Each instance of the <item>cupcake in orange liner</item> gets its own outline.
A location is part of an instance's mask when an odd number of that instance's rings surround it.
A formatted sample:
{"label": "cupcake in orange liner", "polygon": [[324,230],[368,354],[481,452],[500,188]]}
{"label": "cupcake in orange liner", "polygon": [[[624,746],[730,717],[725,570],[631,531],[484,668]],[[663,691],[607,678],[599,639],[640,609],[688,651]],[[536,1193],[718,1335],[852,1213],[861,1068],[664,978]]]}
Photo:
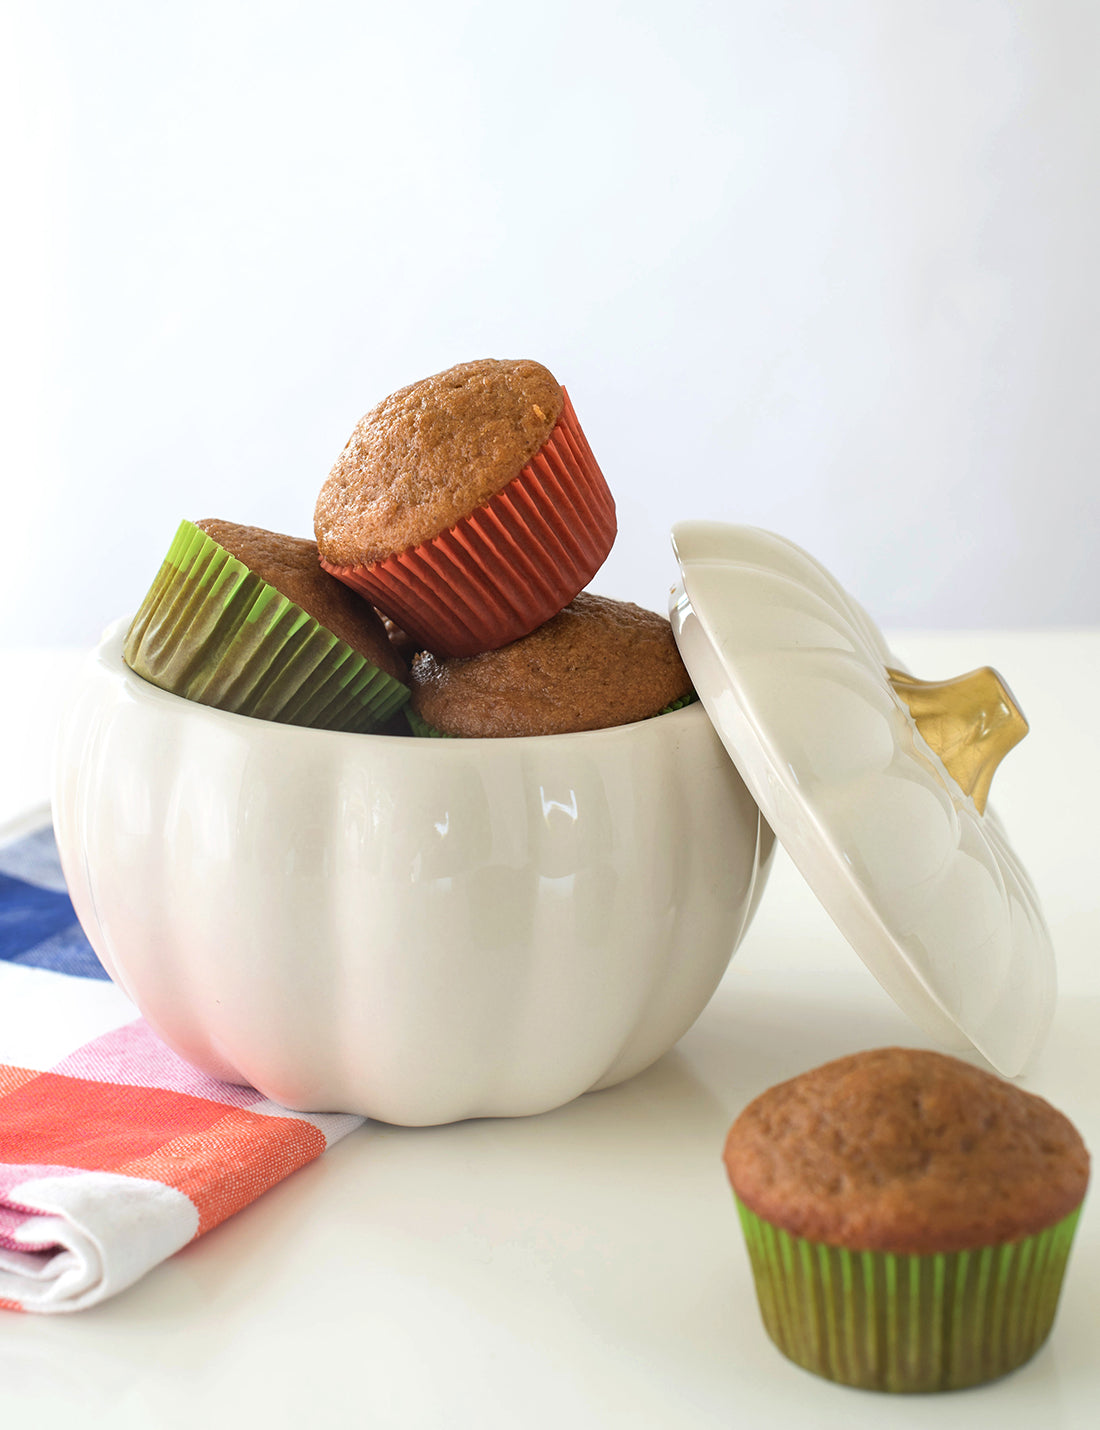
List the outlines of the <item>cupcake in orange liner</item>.
{"label": "cupcake in orange liner", "polygon": [[785,1356],[816,1374],[853,1387],[896,1392],[957,1390],[1002,1376],[1032,1357],[1049,1335],[1089,1173],[1089,1155],[1075,1127],[1047,1102],[965,1062],[927,1051],[889,1047],[840,1059],[767,1090],[744,1110],[730,1130],[723,1155],[744,1232],[765,1330]]}
{"label": "cupcake in orange liner", "polygon": [[469,657],[442,658],[428,651],[415,655],[410,668],[411,702],[404,710],[413,732],[422,737],[451,736],[481,738],[552,735],[617,726],[667,713],[695,699],[691,680],[679,654],[668,619],[632,604],[582,592],[549,621],[508,646]]}
{"label": "cupcake in orange liner", "polygon": [[239,714],[317,728],[369,733],[382,729],[407,701],[406,668],[372,608],[320,568],[314,542],[217,520],[181,523],[165,560],[130,627],[124,645],[123,658],[135,673],[173,694]]}
{"label": "cupcake in orange liner", "polygon": [[557,613],[585,586],[605,560],[616,535],[615,504],[566,394],[546,368],[536,362],[488,360],[462,364],[394,393],[361,419],[320,493],[314,517],[317,542],[323,567],[362,594],[421,646],[443,656],[466,656],[500,647],[528,633]]}

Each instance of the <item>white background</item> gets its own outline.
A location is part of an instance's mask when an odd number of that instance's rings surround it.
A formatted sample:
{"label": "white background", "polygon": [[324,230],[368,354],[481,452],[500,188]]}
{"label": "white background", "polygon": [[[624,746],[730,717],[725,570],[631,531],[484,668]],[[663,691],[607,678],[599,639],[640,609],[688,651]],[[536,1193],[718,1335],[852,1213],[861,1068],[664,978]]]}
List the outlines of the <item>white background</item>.
{"label": "white background", "polygon": [[662,609],[674,572],[666,532],[675,518],[704,516],[771,526],[813,550],[885,625],[915,627],[1063,625],[1100,622],[1100,573],[1096,567],[1100,253],[1100,7],[1092,0],[678,0],[674,3],[276,3],[14,0],[0,57],[3,313],[0,644],[85,644],[141,598],[181,517],[221,517],[309,535],[316,492],[357,418],[390,390],[460,360],[489,355],[539,357],[567,385],[619,504],[620,536],[595,588]]}

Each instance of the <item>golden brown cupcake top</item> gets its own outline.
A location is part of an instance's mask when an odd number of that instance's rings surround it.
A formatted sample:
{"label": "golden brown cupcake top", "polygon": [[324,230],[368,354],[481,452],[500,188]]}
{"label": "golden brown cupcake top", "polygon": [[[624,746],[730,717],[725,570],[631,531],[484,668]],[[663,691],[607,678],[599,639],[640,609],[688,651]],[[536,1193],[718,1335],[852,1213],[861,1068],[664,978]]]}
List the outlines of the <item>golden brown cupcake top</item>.
{"label": "golden brown cupcake top", "polygon": [[516,477],[547,440],[561,413],[564,399],[560,386],[546,368],[534,361],[485,359],[461,364],[395,392],[362,417],[323,486],[315,509],[315,531],[322,556],[334,566],[367,565],[435,537],[490,499]]}
{"label": "golden brown cupcake top", "polygon": [[497,650],[465,658],[442,659],[424,651],[414,658],[411,669],[412,707],[425,721],[448,734],[470,737],[500,737],[554,734],[620,725],[650,717],[691,692],[691,680],[678,653],[668,620],[636,605],[582,592],[552,619],[528,635]]}
{"label": "golden brown cupcake top", "polygon": [[844,1057],[770,1089],[746,1107],[731,1128],[724,1151],[727,1170],[737,1197],[755,1214],[789,1233],[849,1249],[914,1254],[958,1251],[1024,1239],[1061,1220],[1081,1203],[1088,1183],[1089,1157],[1080,1135],[1064,1116],[1040,1098],[958,1059],[920,1050],[889,1048]]}
{"label": "golden brown cupcake top", "polygon": [[312,541],[217,519],[205,519],[195,524],[262,579],[317,620],[319,624],[387,674],[403,682],[408,678],[405,664],[392,645],[374,608],[320,566],[316,544]]}

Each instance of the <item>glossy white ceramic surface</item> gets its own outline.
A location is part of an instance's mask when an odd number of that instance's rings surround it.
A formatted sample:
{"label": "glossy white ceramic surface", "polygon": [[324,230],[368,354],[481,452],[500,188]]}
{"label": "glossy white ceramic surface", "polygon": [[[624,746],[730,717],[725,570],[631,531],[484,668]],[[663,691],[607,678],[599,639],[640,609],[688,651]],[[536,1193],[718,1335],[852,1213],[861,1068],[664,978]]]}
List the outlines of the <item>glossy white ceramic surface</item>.
{"label": "glossy white ceramic surface", "polygon": [[352,1111],[407,1126],[539,1112],[636,1074],[676,1043],[708,1002],[757,905],[774,841],[700,705],[633,725],[563,736],[480,741],[369,736],[310,730],[249,719],[179,699],[139,679],[121,661],[121,623],[90,661],[61,720],[53,814],[65,873],[78,915],[101,960],[168,1044],[214,1076],[247,1082],[289,1108]]}
{"label": "glossy white ceramic surface", "polygon": [[670,603],[673,628],[700,697],[765,817],[845,936],[901,1007],[932,1036],[948,1044],[973,1045],[1002,1073],[1019,1074],[1043,1044],[1056,997],[1053,951],[1035,891],[990,807],[982,815],[926,743],[886,675],[886,667],[905,670],[869,617],[818,562],[785,538],[752,528],[693,521],[677,525],[672,534],[683,578]]}

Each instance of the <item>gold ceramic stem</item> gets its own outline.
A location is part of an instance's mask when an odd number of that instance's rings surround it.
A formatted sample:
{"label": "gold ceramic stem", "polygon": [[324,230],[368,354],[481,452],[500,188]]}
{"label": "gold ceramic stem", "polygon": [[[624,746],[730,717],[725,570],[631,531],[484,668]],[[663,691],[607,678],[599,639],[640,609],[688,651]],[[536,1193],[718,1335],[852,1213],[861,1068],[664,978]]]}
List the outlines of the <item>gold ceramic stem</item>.
{"label": "gold ceramic stem", "polygon": [[1003,756],[1025,736],[1029,727],[1010,690],[996,671],[986,666],[949,681],[925,682],[892,669],[886,671],[894,690],[907,707],[921,735],[965,793],[972,798],[980,814],[984,811],[993,775]]}

